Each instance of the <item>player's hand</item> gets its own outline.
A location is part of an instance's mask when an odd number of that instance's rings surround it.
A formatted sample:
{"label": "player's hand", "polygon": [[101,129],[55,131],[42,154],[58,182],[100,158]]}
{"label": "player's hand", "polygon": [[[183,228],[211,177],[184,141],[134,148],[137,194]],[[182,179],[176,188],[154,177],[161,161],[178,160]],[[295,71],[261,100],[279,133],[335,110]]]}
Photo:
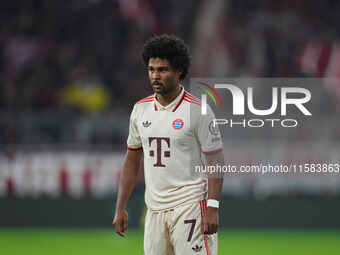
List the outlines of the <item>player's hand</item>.
{"label": "player's hand", "polygon": [[128,214],[126,210],[124,209],[120,210],[118,210],[116,211],[114,219],[112,225],[113,223],[114,230],[115,228],[116,233],[123,237],[125,236],[125,233],[127,229],[128,223]]}
{"label": "player's hand", "polygon": [[218,208],[211,207],[207,207],[205,211],[205,215],[202,217],[201,226],[201,233],[204,234],[212,234],[217,233],[219,224],[219,221]]}

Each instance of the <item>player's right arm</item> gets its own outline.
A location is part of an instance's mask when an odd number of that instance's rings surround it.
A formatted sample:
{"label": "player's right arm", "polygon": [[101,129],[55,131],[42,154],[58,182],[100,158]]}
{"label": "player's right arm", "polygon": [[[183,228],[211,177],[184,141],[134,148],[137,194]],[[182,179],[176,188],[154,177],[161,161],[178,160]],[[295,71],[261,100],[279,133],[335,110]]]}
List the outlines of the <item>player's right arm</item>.
{"label": "player's right arm", "polygon": [[137,180],[137,176],[140,165],[142,154],[142,145],[137,124],[137,119],[138,115],[137,106],[135,105],[131,114],[130,118],[129,135],[127,143],[128,148],[121,171],[120,179],[115,215],[113,222],[113,226],[118,234],[121,236],[124,236],[127,229],[128,223],[128,215],[126,209],[126,205],[129,198],[136,184]]}
{"label": "player's right arm", "polygon": [[137,176],[139,168],[142,155],[142,150],[140,149],[136,150],[132,150],[128,149],[125,158],[122,170],[121,171],[119,187],[118,196],[117,198],[115,216],[113,222],[113,226],[115,230],[120,236],[124,236],[127,229],[128,223],[128,214],[126,210],[126,205],[133,190],[136,184],[137,180]]}

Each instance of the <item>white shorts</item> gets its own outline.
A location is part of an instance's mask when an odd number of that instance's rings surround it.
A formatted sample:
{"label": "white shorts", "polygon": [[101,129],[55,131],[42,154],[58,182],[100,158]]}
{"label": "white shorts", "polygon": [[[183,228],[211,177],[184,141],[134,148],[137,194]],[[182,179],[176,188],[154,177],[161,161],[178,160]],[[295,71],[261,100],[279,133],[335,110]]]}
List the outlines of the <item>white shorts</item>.
{"label": "white shorts", "polygon": [[212,235],[205,235],[201,234],[201,219],[205,212],[206,204],[206,199],[198,202],[183,205],[170,209],[158,211],[147,210],[145,221],[144,242],[144,255],[188,255],[192,254],[199,255],[217,255],[217,233]]}

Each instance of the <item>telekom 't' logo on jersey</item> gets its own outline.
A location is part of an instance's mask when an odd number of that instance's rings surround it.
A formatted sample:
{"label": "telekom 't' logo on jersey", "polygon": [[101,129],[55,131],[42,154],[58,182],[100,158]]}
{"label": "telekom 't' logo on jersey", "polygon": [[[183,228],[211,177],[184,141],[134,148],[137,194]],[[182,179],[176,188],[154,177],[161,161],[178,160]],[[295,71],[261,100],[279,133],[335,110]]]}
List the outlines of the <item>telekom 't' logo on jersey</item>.
{"label": "telekom 't' logo on jersey", "polygon": [[[157,162],[152,166],[157,167],[165,167],[164,163],[163,165],[162,162],[162,152],[164,153],[163,156],[166,157],[170,157],[170,152],[169,150],[162,151],[162,140],[163,142],[164,140],[163,145],[167,145],[168,150],[170,148],[170,138],[168,137],[149,137],[149,146],[151,147],[153,141],[156,141],[156,147],[157,145],[156,154]],[[156,156],[155,155],[155,151],[154,150],[150,150],[149,152],[149,156],[152,157]]]}

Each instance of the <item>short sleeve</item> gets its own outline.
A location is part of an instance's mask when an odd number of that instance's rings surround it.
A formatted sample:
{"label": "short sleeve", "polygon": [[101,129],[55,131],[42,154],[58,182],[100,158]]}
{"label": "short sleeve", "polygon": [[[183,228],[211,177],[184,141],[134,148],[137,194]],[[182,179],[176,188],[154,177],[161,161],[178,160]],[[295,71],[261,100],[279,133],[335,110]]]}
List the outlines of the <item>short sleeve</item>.
{"label": "short sleeve", "polygon": [[213,119],[214,121],[215,117],[215,116],[208,104],[207,110],[207,114],[205,115],[200,115],[199,120],[197,124],[197,134],[199,142],[201,147],[201,151],[206,154],[212,153],[223,150],[222,140],[220,131],[218,127],[219,126],[214,125]]}
{"label": "short sleeve", "polygon": [[137,109],[136,105],[135,105],[132,112],[130,116],[129,131],[127,142],[128,149],[132,150],[136,150],[142,148],[142,145],[140,135],[138,130],[137,121]]}

